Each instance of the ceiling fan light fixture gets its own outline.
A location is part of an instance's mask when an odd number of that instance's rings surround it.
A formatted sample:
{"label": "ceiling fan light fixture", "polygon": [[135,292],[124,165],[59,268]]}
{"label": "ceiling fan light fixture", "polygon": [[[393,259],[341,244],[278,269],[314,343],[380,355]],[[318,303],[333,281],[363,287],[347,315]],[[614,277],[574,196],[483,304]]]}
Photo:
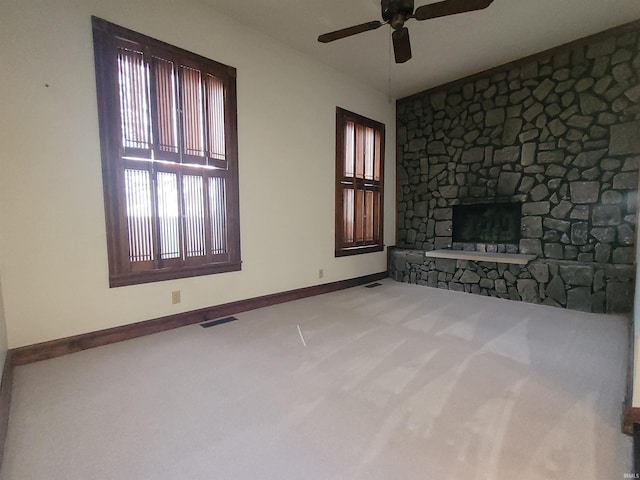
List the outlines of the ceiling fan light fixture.
{"label": "ceiling fan light fixture", "polygon": [[395,30],[399,30],[403,28],[405,21],[405,17],[400,13],[396,13],[392,18],[390,22],[391,27]]}

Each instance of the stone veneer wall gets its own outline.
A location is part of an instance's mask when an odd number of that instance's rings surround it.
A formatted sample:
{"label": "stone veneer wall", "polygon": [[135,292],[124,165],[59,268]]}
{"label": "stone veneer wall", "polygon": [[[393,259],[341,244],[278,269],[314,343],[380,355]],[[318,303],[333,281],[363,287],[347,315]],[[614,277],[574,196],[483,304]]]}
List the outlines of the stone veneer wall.
{"label": "stone veneer wall", "polygon": [[[531,253],[538,255],[537,262],[550,267],[550,280],[538,284],[537,302],[545,302],[548,283],[567,291],[565,296],[575,298],[574,288],[581,288],[579,309],[590,311],[604,302],[601,292],[614,291],[613,281],[626,292],[629,311],[633,294],[633,272],[640,138],[640,22],[535,58],[522,60],[485,76],[479,76],[398,101],[398,219],[397,246],[411,250],[450,248]],[[518,245],[452,244],[452,206],[458,204],[505,202],[523,202],[522,237]],[[589,285],[573,285],[565,280],[585,272],[587,266],[592,273],[608,270],[603,287],[593,277]],[[409,270],[398,274],[394,277],[408,282],[414,279]],[[428,277],[415,272],[415,283],[429,283]],[[423,264],[427,270],[434,268],[437,262],[431,259]],[[450,289],[450,280],[436,285]]]}

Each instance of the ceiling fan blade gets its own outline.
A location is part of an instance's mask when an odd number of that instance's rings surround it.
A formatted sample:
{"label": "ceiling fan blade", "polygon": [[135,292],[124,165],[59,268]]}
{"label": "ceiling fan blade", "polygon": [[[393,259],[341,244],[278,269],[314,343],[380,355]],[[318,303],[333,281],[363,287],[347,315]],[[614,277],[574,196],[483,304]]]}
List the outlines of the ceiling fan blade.
{"label": "ceiling fan blade", "polygon": [[418,7],[414,12],[413,17],[418,20],[425,20],[435,18],[484,9],[490,6],[493,0],[445,0],[443,1]]}
{"label": "ceiling fan blade", "polygon": [[332,32],[321,35],[318,37],[318,41],[322,43],[326,43],[361,33],[379,28],[383,23],[379,21],[372,21],[366,23],[342,29]]}
{"label": "ceiling fan blade", "polygon": [[403,63],[407,61],[412,57],[409,35],[408,27],[404,27],[399,30],[394,30],[392,35],[395,59],[396,63]]}

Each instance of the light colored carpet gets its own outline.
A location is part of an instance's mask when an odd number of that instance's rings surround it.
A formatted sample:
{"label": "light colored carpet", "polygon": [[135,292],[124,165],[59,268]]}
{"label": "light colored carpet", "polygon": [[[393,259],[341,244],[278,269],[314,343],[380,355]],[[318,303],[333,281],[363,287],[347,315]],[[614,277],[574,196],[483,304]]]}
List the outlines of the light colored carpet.
{"label": "light colored carpet", "polygon": [[[361,287],[240,314],[239,321],[206,329],[196,325],[17,368],[5,460],[1,476],[2,480],[195,479],[351,480],[544,479],[618,479],[631,470],[631,440],[620,433],[619,422],[626,367],[627,329],[624,317],[588,314],[385,281],[373,290]],[[297,329],[299,324],[308,347],[304,346]]]}

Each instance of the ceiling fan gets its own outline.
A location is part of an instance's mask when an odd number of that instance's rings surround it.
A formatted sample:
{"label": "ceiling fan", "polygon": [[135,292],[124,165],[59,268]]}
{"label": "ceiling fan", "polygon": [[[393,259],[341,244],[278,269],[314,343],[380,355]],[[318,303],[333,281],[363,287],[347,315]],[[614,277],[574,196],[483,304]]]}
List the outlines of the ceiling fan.
{"label": "ceiling fan", "polygon": [[376,20],[331,32],[318,36],[318,42],[326,43],[378,28],[385,24],[390,24],[394,30],[392,36],[396,63],[404,63],[412,57],[408,28],[404,26],[406,21],[413,18],[419,21],[483,9],[487,8],[494,0],[446,0],[421,6],[414,10],[414,0],[381,0],[381,6],[383,22]]}

